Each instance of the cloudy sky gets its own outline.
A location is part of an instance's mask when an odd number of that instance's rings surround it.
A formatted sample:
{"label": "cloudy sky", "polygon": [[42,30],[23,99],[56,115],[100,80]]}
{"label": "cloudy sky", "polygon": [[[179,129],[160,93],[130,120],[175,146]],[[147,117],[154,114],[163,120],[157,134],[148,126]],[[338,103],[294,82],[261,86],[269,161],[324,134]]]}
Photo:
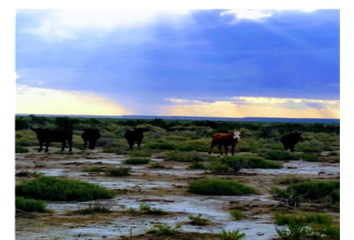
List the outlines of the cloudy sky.
{"label": "cloudy sky", "polygon": [[123,10],[72,10],[36,9],[16,11],[15,49],[16,65],[16,113],[41,114],[134,115],[240,117],[340,118],[340,9],[267,10],[259,9],[186,9],[155,10],[149,9]]}

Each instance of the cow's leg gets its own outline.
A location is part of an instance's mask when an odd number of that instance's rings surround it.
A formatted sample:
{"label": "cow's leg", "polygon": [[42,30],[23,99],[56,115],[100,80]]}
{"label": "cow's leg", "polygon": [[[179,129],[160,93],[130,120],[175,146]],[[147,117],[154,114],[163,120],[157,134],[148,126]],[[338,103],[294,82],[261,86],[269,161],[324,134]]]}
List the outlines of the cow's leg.
{"label": "cow's leg", "polygon": [[228,155],[228,145],[224,145],[225,151],[225,155]]}
{"label": "cow's leg", "polygon": [[38,150],[38,152],[41,152],[42,151],[43,143],[42,141],[39,141],[39,146],[40,146]]}
{"label": "cow's leg", "polygon": [[213,147],[214,149],[214,144],[212,141],[209,148],[208,154],[211,154]]}
{"label": "cow's leg", "polygon": [[72,139],[68,139],[67,142],[68,140],[69,150],[71,153],[72,149]]}
{"label": "cow's leg", "polygon": [[62,147],[61,151],[65,151],[64,150],[66,146],[66,140],[63,140],[62,143]]}
{"label": "cow's leg", "polygon": [[294,152],[294,149],[295,145],[291,145],[290,147],[290,151],[293,152]]}
{"label": "cow's leg", "polygon": [[48,152],[48,148],[50,143],[48,140],[47,142],[44,143],[46,143],[46,147],[45,152]]}
{"label": "cow's leg", "polygon": [[222,151],[221,147],[222,149],[222,145],[218,145],[218,148],[220,155],[223,155]]}
{"label": "cow's leg", "polygon": [[137,143],[138,147],[139,150],[140,148],[140,146],[142,141],[138,141]]}
{"label": "cow's leg", "polygon": [[231,154],[234,155],[235,145],[232,145],[231,150]]}
{"label": "cow's leg", "polygon": [[129,141],[129,145],[130,149],[133,149],[134,142],[133,141]]}
{"label": "cow's leg", "polygon": [[87,140],[85,138],[84,143],[84,148],[88,147],[87,146]]}

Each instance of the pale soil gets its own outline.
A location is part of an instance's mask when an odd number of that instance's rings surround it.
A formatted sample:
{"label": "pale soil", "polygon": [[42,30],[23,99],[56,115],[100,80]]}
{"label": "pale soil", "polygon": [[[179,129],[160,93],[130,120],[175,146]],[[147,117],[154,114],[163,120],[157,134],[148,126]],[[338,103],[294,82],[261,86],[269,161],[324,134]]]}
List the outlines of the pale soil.
{"label": "pale soil", "polygon": [[[279,212],[285,213],[316,212],[327,213],[333,217],[335,224],[339,224],[339,211],[316,203],[304,203],[298,208],[274,207],[278,202],[269,194],[272,186],[287,187],[278,183],[280,178],[295,173],[298,177],[313,179],[339,179],[339,164],[297,162],[285,163],[285,168],[280,171],[272,170],[265,170],[245,169],[241,174],[233,176],[217,176],[204,173],[204,170],[188,170],[187,166],[191,163],[185,163],[166,161],[152,157],[152,161],[157,161],[172,169],[151,169],[146,165],[132,165],[131,176],[121,177],[111,177],[105,176],[101,173],[86,173],[81,171],[86,167],[99,166],[121,166],[121,161],[129,156],[104,153],[99,149],[92,151],[85,151],[75,150],[71,153],[58,151],[54,148],[50,148],[49,153],[39,153],[33,152],[22,154],[16,154],[16,172],[24,171],[41,172],[46,175],[79,179],[85,181],[99,184],[115,191],[117,195],[111,200],[104,202],[112,206],[111,213],[103,214],[83,215],[73,214],[72,211],[84,208],[88,203],[72,202],[68,203],[48,202],[49,213],[36,213],[31,215],[17,213],[16,220],[16,239],[24,239],[28,240],[37,239],[140,239],[218,239],[214,236],[223,229],[234,230],[238,229],[246,234],[245,239],[272,239],[277,236],[273,218],[274,213]],[[254,187],[258,190],[258,194],[247,196],[205,196],[192,194],[187,191],[188,180],[213,177],[233,179]],[[164,223],[173,227],[177,224],[182,224],[182,234],[175,236],[158,236],[147,234],[145,230],[152,228],[155,223]],[[168,214],[162,215],[148,215],[137,212],[133,213],[128,209],[138,209],[141,202],[153,207],[162,209]],[[210,224],[206,226],[194,226],[189,223],[188,215],[195,216],[199,213],[210,220]],[[229,213],[233,209],[241,209],[247,217],[241,221],[233,221]],[[16,184],[31,178],[28,177],[16,177]]]}

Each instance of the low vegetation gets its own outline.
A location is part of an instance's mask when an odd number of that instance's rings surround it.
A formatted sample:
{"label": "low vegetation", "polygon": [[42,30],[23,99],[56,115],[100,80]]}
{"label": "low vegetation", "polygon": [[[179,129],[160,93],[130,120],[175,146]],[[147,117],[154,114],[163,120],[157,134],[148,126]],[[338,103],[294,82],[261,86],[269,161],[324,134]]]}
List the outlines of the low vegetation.
{"label": "low vegetation", "polygon": [[199,180],[189,181],[188,191],[192,193],[202,194],[207,195],[230,195],[234,196],[235,195],[247,195],[256,193],[257,191],[253,188],[244,184],[231,180],[217,179],[203,179]]}
{"label": "low vegetation", "polygon": [[235,209],[231,211],[230,214],[233,218],[234,220],[238,220],[241,219],[245,217],[245,215],[241,210]]}
{"label": "low vegetation", "polygon": [[117,177],[124,176],[128,176],[130,175],[131,167],[128,167],[123,166],[119,167],[111,167],[107,168],[104,172],[105,175],[110,176]]}
{"label": "low vegetation", "polygon": [[245,168],[264,168],[268,169],[269,168],[278,169],[284,166],[280,163],[275,161],[267,160],[261,157],[249,154],[244,154],[242,155],[230,156],[226,156],[220,159],[215,160],[210,163],[208,167],[208,170],[215,174],[236,174]]}
{"label": "low vegetation", "polygon": [[47,176],[42,176],[35,179],[24,182],[16,185],[16,196],[20,196],[28,198],[38,199],[42,200],[59,201],[84,201],[100,199],[106,199],[111,198],[114,196],[113,192],[102,187],[98,185],[85,182],[84,181],[53,177]]}
{"label": "low vegetation", "polygon": [[217,236],[219,240],[238,240],[243,239],[246,235],[246,234],[241,232],[238,230],[231,231],[227,231],[223,229],[222,232],[218,233]]}
{"label": "low vegetation", "polygon": [[188,162],[192,162],[205,161],[209,160],[210,158],[208,155],[196,152],[196,151],[189,152],[175,151],[170,151],[166,153],[166,157],[165,160],[168,161]]}
{"label": "low vegetation", "polygon": [[123,160],[123,164],[148,164],[150,161],[150,159],[146,158],[129,158],[125,160]]}
{"label": "low vegetation", "polygon": [[102,213],[111,213],[111,210],[109,210],[113,207],[112,202],[106,202],[94,201],[96,202],[86,204],[86,207],[82,208],[78,210],[72,211],[72,213],[77,214],[82,214],[84,215]]}
{"label": "low vegetation", "polygon": [[46,204],[45,202],[40,200],[30,199],[22,197],[16,196],[15,199],[15,203],[16,209],[26,212],[46,212]]}
{"label": "low vegetation", "polygon": [[153,207],[150,206],[145,204],[140,204],[139,208],[141,212],[145,213],[143,214],[161,215],[166,214],[162,209],[160,209]]}
{"label": "low vegetation", "polygon": [[210,220],[206,218],[202,218],[200,213],[196,216],[190,215],[187,217],[190,219],[190,223],[194,225],[204,226],[209,224]]}
{"label": "low vegetation", "polygon": [[276,188],[272,188],[273,197],[277,198],[281,198],[300,197],[305,200],[318,200],[325,203],[331,204],[335,204],[339,203],[340,197],[340,185],[339,180],[310,180],[291,184],[285,189]]}
{"label": "low vegetation", "polygon": [[182,226],[181,225],[177,225],[174,227],[172,227],[166,224],[154,224],[153,228],[152,228],[148,230],[147,229],[147,233],[151,233],[157,236],[176,236],[180,234],[181,234],[181,230],[180,230]]}
{"label": "low vegetation", "polygon": [[102,167],[100,167],[94,166],[96,167],[86,167],[81,171],[84,172],[94,172],[92,173],[99,172],[103,172],[106,170]]}

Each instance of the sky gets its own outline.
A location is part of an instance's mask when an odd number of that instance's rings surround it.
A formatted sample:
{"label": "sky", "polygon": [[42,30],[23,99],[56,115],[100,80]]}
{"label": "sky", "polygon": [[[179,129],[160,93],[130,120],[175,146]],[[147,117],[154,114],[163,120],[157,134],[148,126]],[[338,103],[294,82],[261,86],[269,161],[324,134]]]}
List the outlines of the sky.
{"label": "sky", "polygon": [[85,9],[17,9],[15,31],[16,113],[33,114],[124,115],[190,116],[221,117],[280,117],[303,118],[340,118],[340,9],[239,9],[223,8],[219,9]]}

